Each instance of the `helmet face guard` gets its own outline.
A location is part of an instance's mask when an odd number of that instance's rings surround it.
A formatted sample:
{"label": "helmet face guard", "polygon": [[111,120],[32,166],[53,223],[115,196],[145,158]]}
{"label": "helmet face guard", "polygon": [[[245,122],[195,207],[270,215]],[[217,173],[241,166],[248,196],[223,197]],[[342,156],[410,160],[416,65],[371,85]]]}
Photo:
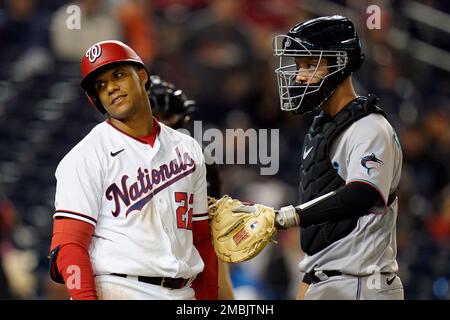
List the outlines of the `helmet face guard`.
{"label": "helmet face guard", "polygon": [[[320,17],[296,24],[284,35],[275,36],[273,43],[274,55],[280,60],[275,72],[277,76],[281,109],[299,114],[318,109],[333,93],[339,85],[355,71],[359,69],[364,59],[360,41],[353,24],[348,18],[338,15]],[[307,70],[301,69],[297,64],[299,59],[301,67],[305,67],[301,58],[314,58],[314,62],[307,66]]]}
{"label": "helmet face guard", "polygon": [[[275,70],[278,84],[280,102],[280,106],[283,111],[291,111],[295,113],[300,114],[311,111],[320,107],[334,91],[337,85],[336,82],[348,64],[348,59],[347,52],[343,50],[310,50],[298,39],[285,35],[279,35],[274,38],[273,45],[274,54],[278,59],[278,64]],[[314,69],[304,70],[300,70],[296,62],[296,58],[315,58],[317,62]],[[304,83],[300,83],[295,79],[301,74],[307,75],[307,81]],[[320,67],[321,73],[325,67],[327,73],[322,77],[319,72]],[[321,63],[326,59],[326,65],[321,66]]]}

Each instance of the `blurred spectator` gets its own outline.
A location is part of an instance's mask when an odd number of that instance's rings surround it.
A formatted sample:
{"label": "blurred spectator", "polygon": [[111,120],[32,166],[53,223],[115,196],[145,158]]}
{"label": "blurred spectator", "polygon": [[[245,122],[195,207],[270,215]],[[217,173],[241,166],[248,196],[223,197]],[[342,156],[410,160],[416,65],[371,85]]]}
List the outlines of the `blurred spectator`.
{"label": "blurred spectator", "polygon": [[11,242],[11,235],[13,226],[13,222],[15,214],[15,209],[12,203],[6,196],[2,191],[0,187],[0,299],[11,299],[13,296],[10,288],[9,279],[8,279],[4,269],[4,257],[9,250],[11,250],[12,245]]}
{"label": "blurred spectator", "polygon": [[47,272],[44,279],[43,290],[45,298],[45,299],[50,300],[69,300],[70,296],[67,289],[65,285],[61,284],[59,284],[50,279]]}
{"label": "blurred spectator", "polygon": [[[442,101],[442,105],[438,105],[438,106],[435,110],[431,110],[425,118],[424,121],[424,131],[430,142],[430,149],[433,150],[434,157],[441,159],[448,159],[450,156],[450,102],[446,102]],[[447,176],[450,172],[447,171]],[[450,170],[448,166],[447,169]]]}
{"label": "blurred spectator", "polygon": [[303,256],[299,240],[300,230],[296,228],[287,230],[279,231],[276,237],[277,244],[273,245],[273,250],[270,251],[270,255],[264,271],[264,279],[273,294],[273,299],[289,300],[295,298],[298,290],[298,285],[303,277],[299,272],[298,268],[298,264],[301,260]]}
{"label": "blurred spectator", "polygon": [[7,0],[5,10],[0,11],[0,42],[2,49],[0,52],[0,63],[1,67],[0,74],[15,81],[24,81],[33,75],[47,71],[51,62],[48,47],[48,32],[47,28],[48,24],[47,17],[44,13],[37,11],[37,0]]}
{"label": "blurred spectator", "polygon": [[175,8],[176,7],[186,7],[190,9],[190,10],[197,9],[205,7],[208,3],[209,0],[153,0],[153,5],[160,10],[170,10]]}
{"label": "blurred spectator", "polygon": [[16,249],[13,239],[14,226],[16,217],[16,210],[14,205],[0,189],[0,299],[30,299],[35,293],[37,282],[36,274],[32,274],[37,264],[37,259],[35,253],[31,251]]}
{"label": "blurred spectator", "polygon": [[34,297],[36,293],[38,281],[37,276],[34,271],[38,263],[36,253],[30,250],[25,250],[11,249],[5,254],[3,263],[5,271],[13,297],[16,299],[30,299]]}
{"label": "blurred spectator", "polygon": [[[122,40],[122,31],[119,24],[115,19],[111,17],[112,9],[109,1],[93,0],[81,0],[62,6],[52,15],[50,34],[52,47],[57,58],[64,61],[75,62],[79,62],[80,58],[91,45],[102,40]],[[80,15],[79,19],[80,25],[79,29],[70,23],[77,19],[77,11],[73,11],[67,12],[68,7],[76,4],[80,9]]]}
{"label": "blurred spectator", "polygon": [[427,221],[427,228],[433,239],[433,240],[439,244],[447,242],[450,243],[450,184],[443,192],[442,200],[438,212],[430,216]]}
{"label": "blurred spectator", "polygon": [[447,171],[447,163],[443,162],[443,159],[435,158],[432,151],[428,148],[429,142],[419,127],[413,127],[405,128],[401,133],[400,142],[401,140],[405,161],[404,170],[409,171],[409,173],[413,178],[412,186],[414,193],[418,193],[430,200],[439,194],[448,182]]}
{"label": "blurred spectator", "polygon": [[37,13],[36,0],[6,0],[5,9],[0,11],[0,41],[2,48],[0,55],[2,61],[8,61],[15,60],[29,48],[46,45],[45,31],[46,25],[45,17]]}
{"label": "blurred spectator", "polygon": [[186,33],[182,50],[184,64],[187,69],[186,83],[183,85],[198,103],[201,109],[199,114],[202,119],[210,119],[217,123],[223,123],[223,115],[235,108],[248,109],[255,108],[252,98],[258,94],[258,88],[254,76],[259,64],[255,58],[248,28],[242,22],[242,14],[243,2],[239,0],[212,0],[208,8],[192,16],[185,31]]}
{"label": "blurred spectator", "polygon": [[254,300],[271,299],[271,293],[265,284],[264,279],[260,279],[256,277],[252,269],[252,267],[248,267],[248,261],[243,263],[235,264],[230,265],[230,269],[231,279],[233,284],[234,290],[235,300]]}
{"label": "blurred spectator", "polygon": [[121,25],[124,33],[124,39],[126,43],[135,49],[146,65],[150,64],[153,60],[158,49],[158,44],[156,40],[152,14],[152,4],[147,0],[130,0],[116,7],[115,11],[116,11],[117,18]]}
{"label": "blurred spectator", "polygon": [[[298,15],[303,15],[303,12],[296,10],[296,5],[295,0],[247,0],[243,9],[248,21],[256,25],[263,30],[280,30],[285,31],[285,29],[293,25],[301,19]],[[267,43],[270,44],[271,40]],[[295,19],[293,13],[295,13]]]}

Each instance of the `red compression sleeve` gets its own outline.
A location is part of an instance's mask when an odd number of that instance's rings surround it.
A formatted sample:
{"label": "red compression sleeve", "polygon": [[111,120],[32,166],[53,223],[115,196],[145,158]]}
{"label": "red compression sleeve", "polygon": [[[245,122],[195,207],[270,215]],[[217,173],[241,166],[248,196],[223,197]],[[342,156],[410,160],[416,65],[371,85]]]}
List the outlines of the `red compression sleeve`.
{"label": "red compression sleeve", "polygon": [[204,270],[199,274],[197,276],[192,285],[192,286],[195,291],[195,296],[197,300],[218,300],[218,267],[217,258],[211,243],[211,239],[208,220],[193,221],[193,231],[194,245],[199,252],[205,265]]}
{"label": "red compression sleeve", "polygon": [[94,228],[93,226],[85,222],[73,219],[65,219],[55,219],[54,224],[54,228],[51,249],[60,246],[56,259],[57,268],[63,278],[72,299],[77,300],[93,300],[97,299],[94,277],[93,271],[88,251]]}

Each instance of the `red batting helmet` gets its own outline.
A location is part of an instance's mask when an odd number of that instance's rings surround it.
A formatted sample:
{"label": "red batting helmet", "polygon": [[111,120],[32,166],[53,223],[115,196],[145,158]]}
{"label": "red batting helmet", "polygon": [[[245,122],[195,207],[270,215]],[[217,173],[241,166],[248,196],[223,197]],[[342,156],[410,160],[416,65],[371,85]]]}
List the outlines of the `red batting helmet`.
{"label": "red batting helmet", "polygon": [[[90,47],[82,58],[81,61],[81,71],[82,75],[81,86],[85,93],[90,103],[102,113],[106,113],[106,112],[94,90],[94,88],[90,80],[92,79],[92,75],[104,67],[113,63],[126,62],[134,64],[145,69],[148,75],[148,71],[141,58],[137,55],[135,51],[125,44],[119,41],[111,40],[99,42]],[[146,90],[150,86],[150,81],[148,81],[146,85]]]}

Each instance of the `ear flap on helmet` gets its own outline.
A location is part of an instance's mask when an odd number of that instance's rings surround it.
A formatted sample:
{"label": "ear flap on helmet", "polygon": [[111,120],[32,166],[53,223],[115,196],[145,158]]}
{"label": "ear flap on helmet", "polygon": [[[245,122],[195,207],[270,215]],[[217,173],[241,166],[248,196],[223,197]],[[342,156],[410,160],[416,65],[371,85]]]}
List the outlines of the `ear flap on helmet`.
{"label": "ear flap on helmet", "polygon": [[91,95],[89,95],[89,93],[85,91],[85,94],[90,104],[103,114],[106,114],[106,110],[101,103],[98,98],[95,94]]}

